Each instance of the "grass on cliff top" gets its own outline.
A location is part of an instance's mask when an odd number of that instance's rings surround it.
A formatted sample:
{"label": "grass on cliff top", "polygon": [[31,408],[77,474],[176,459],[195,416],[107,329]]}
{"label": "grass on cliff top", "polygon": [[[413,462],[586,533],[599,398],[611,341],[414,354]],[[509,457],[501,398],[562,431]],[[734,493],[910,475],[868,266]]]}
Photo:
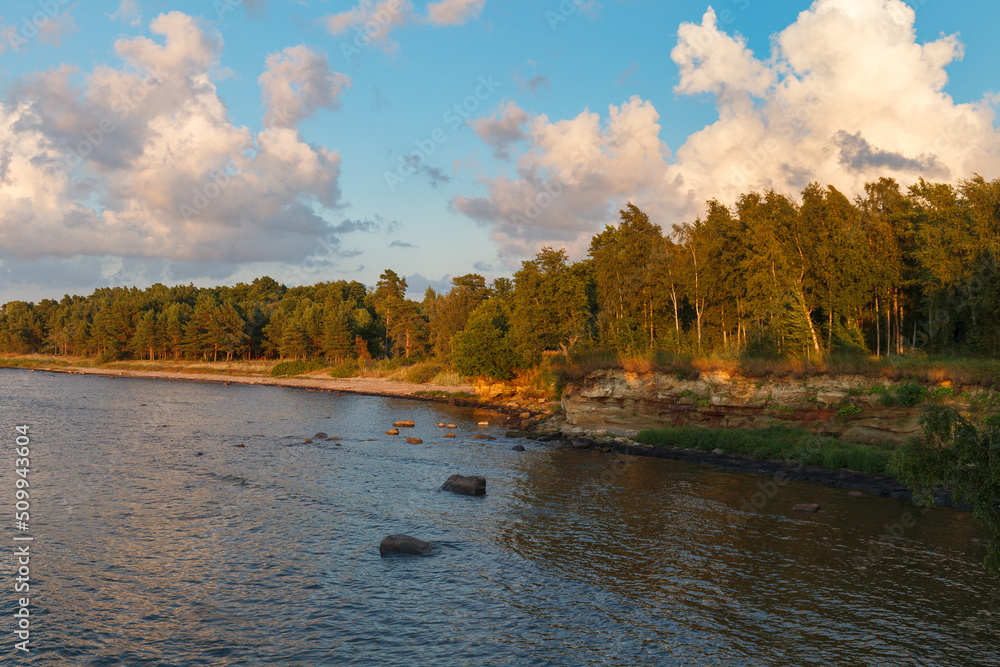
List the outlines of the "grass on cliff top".
{"label": "grass on cliff top", "polygon": [[816,435],[800,429],[778,426],[761,429],[711,429],[684,426],[643,430],[634,438],[641,443],[657,446],[669,446],[708,451],[719,449],[726,453],[744,455],[759,459],[774,459],[795,461],[807,465],[821,466],[833,469],[845,469],[872,474],[883,474],[894,449],[891,445],[864,445]]}
{"label": "grass on cliff top", "polygon": [[823,359],[761,358],[744,357],[736,358],[720,355],[711,355],[700,357],[664,352],[652,352],[644,355],[624,356],[612,351],[589,350],[573,356],[569,364],[560,369],[563,381],[573,381],[582,379],[592,372],[603,370],[623,370],[642,374],[652,372],[671,374],[682,380],[695,380],[701,373],[724,372],[730,375],[761,379],[772,378],[803,378],[825,375],[856,375],[874,379],[897,381],[912,381],[931,384],[949,381],[956,385],[975,385],[1000,389],[1000,359],[971,357],[934,356],[921,354],[877,358],[853,355],[826,355]]}

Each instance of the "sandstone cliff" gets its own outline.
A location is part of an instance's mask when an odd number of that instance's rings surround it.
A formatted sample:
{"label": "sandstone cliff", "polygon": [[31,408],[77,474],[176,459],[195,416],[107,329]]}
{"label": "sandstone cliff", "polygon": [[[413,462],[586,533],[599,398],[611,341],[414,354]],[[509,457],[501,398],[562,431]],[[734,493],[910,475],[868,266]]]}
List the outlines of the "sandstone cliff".
{"label": "sandstone cliff", "polygon": [[[856,442],[900,442],[921,432],[918,420],[927,402],[946,404],[974,417],[982,411],[998,406],[998,394],[992,390],[975,388],[959,393],[948,383],[921,386],[877,380],[860,376],[818,377],[766,380],[731,376],[725,373],[703,373],[696,381],[659,373],[638,374],[621,370],[595,371],[582,380],[567,387],[562,396],[562,407],[569,426],[590,430],[634,430],[667,426],[691,425],[718,428],[759,428],[776,425],[785,425]],[[914,405],[892,405],[900,391],[909,396]]]}

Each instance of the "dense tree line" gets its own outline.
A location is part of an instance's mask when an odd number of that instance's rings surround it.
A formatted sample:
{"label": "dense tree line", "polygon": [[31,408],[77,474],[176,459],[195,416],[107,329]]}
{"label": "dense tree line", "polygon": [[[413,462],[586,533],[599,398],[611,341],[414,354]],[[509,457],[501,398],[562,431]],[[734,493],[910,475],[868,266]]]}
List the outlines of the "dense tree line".
{"label": "dense tree line", "polygon": [[506,377],[537,362],[544,353],[598,348],[628,355],[662,350],[690,354],[816,357],[831,353],[901,354],[913,349],[996,356],[1000,349],[1000,182],[976,177],[953,186],[920,181],[904,192],[891,178],[871,183],[853,201],[831,186],[808,185],[797,200],[773,191],[744,193],[732,207],[710,200],[704,216],[666,232],[632,203],[621,211],[620,220],[592,238],[588,258],[572,264],[563,250],[544,248],[509,279],[500,277],[491,284],[477,274],[457,277],[447,295],[428,290],[421,302],[406,298],[406,280],[387,269],[372,288],[345,280],[289,289],[266,277],[232,287],[196,288],[192,286],[100,289],[90,296],[5,304],[0,311],[0,352],[96,356],[100,359],[324,359],[331,363],[378,358],[439,359],[465,374]]}

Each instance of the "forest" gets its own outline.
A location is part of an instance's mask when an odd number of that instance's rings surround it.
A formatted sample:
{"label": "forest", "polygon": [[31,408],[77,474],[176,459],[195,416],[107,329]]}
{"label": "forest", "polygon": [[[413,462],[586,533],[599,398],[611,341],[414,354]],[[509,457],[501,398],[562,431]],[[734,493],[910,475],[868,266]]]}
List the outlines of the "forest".
{"label": "forest", "polygon": [[572,263],[564,250],[545,247],[510,277],[488,281],[477,273],[456,277],[445,295],[428,289],[420,302],[406,297],[406,280],[387,268],[374,287],[341,280],[289,288],[266,276],[247,284],[209,288],[157,284],[145,289],[116,287],[37,303],[13,301],[0,307],[0,353],[93,356],[100,362],[129,359],[213,360],[298,359],[359,368],[376,359],[436,360],[463,375],[506,379],[538,363],[544,355],[600,351],[625,356],[661,352],[698,356],[820,359],[829,355],[887,356],[923,352],[995,358],[1000,351],[1000,181],[989,182],[978,175],[954,185],[920,181],[904,190],[892,178],[870,183],[852,200],[831,186],[809,183],[798,199],[771,190],[744,194],[732,205],[710,200],[702,218],[664,228],[631,203],[620,214],[620,220],[592,237],[587,258]]}

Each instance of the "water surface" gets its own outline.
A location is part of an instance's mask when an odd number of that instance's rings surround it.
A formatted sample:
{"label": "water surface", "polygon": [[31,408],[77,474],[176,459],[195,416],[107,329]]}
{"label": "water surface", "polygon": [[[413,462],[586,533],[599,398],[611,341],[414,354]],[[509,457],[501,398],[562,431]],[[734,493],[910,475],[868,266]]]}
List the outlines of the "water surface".
{"label": "water surface", "polygon": [[[498,426],[477,427],[486,414],[439,404],[281,388],[64,375],[0,369],[0,437],[13,445],[16,423],[31,425],[33,664],[116,665],[344,665],[393,664],[517,665],[915,665],[1000,664],[1000,596],[980,565],[984,550],[969,539],[984,534],[965,513],[942,509],[924,513],[898,501],[847,497],[845,491],[789,482],[757,513],[744,505],[767,479],[668,461],[562,450],[536,442],[518,454]],[[377,544],[392,532],[416,535],[438,547],[432,558],[382,558]],[[486,498],[461,497],[439,490],[452,473],[481,474],[489,479]],[[12,513],[14,448],[3,446],[0,495]],[[419,446],[383,434],[396,419],[415,419]],[[2,664],[25,663],[12,649],[12,618],[6,613]],[[824,511],[810,516],[790,511],[795,502],[820,502]],[[12,581],[0,586],[2,609],[13,609]],[[4,553],[12,552],[14,529],[3,522]],[[917,524],[900,533],[892,528],[909,511]],[[458,439],[444,439],[441,421],[458,424]],[[336,439],[306,443],[319,430]],[[473,440],[478,431],[495,435],[497,440]]]}

